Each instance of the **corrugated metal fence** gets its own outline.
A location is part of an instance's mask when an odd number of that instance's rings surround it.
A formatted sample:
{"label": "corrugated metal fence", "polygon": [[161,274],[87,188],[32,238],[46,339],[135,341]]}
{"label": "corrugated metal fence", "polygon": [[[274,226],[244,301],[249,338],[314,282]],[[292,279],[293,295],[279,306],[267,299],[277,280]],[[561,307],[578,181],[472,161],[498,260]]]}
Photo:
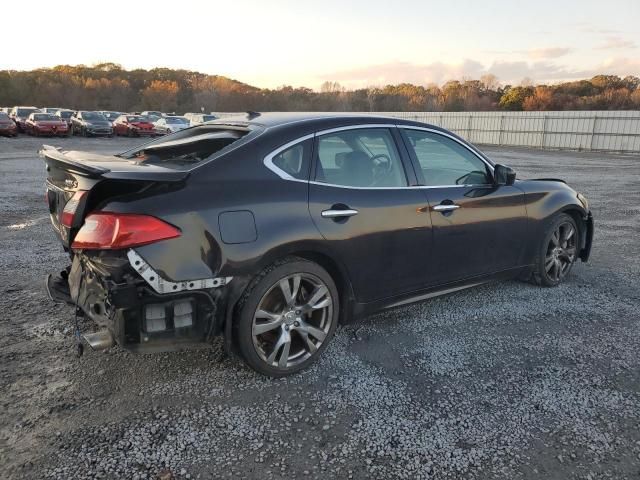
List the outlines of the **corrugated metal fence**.
{"label": "corrugated metal fence", "polygon": [[[373,114],[397,117],[437,125],[452,131],[471,142],[480,144],[531,147],[536,148],[636,153],[640,153],[640,111],[549,111],[547,112],[377,112]],[[221,116],[236,115],[228,113],[216,113]],[[361,112],[367,115],[371,112]]]}
{"label": "corrugated metal fence", "polygon": [[530,147],[546,149],[557,149],[640,153],[640,111],[552,111],[547,112],[387,112],[388,115],[437,125],[452,131],[471,142],[481,144]]}

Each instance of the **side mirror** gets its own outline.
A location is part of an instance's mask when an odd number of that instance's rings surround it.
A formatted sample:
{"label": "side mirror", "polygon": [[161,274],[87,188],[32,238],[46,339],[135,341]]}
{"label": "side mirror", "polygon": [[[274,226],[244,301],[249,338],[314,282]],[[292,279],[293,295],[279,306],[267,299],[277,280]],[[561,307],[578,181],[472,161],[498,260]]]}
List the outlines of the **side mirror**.
{"label": "side mirror", "polygon": [[497,186],[502,185],[509,186],[514,184],[516,177],[516,172],[510,167],[500,164],[496,164],[494,168],[494,184]]}

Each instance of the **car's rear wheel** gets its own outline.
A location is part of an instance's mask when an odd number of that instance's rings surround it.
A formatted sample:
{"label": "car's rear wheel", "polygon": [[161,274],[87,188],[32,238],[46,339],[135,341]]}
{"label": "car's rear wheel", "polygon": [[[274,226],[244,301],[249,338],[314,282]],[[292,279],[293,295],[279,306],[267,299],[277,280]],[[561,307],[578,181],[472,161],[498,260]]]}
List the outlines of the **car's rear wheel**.
{"label": "car's rear wheel", "polygon": [[532,274],[532,281],[536,284],[548,287],[557,286],[566,278],[577,258],[579,241],[579,231],[574,218],[565,213],[560,213],[553,218],[546,231],[535,262]]}
{"label": "car's rear wheel", "polygon": [[312,262],[292,257],[273,265],[256,277],[239,303],[235,332],[238,347],[247,364],[260,373],[274,377],[280,377],[292,374],[305,368],[315,361],[324,350],[333,335],[338,321],[339,299],[335,283],[329,274],[320,266]]}

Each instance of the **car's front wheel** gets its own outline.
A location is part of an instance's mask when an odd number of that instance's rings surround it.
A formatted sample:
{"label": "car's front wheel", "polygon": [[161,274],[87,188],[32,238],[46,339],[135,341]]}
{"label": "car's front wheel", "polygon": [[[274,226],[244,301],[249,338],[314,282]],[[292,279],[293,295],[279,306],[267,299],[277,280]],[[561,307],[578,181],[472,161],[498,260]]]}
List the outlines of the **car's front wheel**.
{"label": "car's front wheel", "polygon": [[247,364],[260,373],[274,377],[281,377],[300,371],[314,362],[325,349],[335,330],[338,321],[339,299],[335,283],[329,274],[321,266],[303,259],[290,257],[268,268],[256,277],[239,303],[235,332],[238,347]]}
{"label": "car's front wheel", "polygon": [[550,287],[556,286],[564,280],[569,273],[577,257],[579,241],[579,231],[574,218],[564,212],[554,217],[547,228],[535,262],[532,274],[532,281],[538,285]]}

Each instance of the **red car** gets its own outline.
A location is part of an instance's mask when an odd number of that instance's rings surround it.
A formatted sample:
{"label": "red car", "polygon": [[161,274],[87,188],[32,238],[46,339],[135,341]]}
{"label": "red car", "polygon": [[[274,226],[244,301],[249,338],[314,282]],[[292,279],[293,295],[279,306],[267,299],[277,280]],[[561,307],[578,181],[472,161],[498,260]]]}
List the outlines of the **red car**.
{"label": "red car", "polygon": [[17,136],[17,128],[15,123],[5,112],[0,112],[0,135],[5,136]]}
{"label": "red car", "polygon": [[28,134],[38,136],[44,135],[61,136],[68,136],[70,133],[67,123],[61,118],[51,114],[45,113],[31,113],[25,123],[25,130]]}
{"label": "red car", "polygon": [[116,135],[126,135],[130,137],[147,135],[150,136],[154,136],[154,126],[148,118],[138,115],[120,115],[113,123],[113,133]]}

